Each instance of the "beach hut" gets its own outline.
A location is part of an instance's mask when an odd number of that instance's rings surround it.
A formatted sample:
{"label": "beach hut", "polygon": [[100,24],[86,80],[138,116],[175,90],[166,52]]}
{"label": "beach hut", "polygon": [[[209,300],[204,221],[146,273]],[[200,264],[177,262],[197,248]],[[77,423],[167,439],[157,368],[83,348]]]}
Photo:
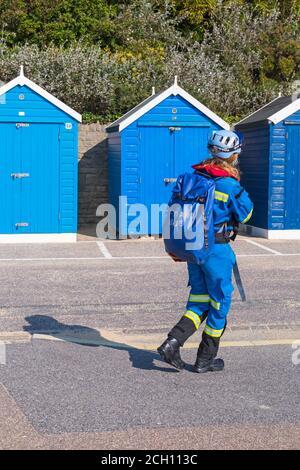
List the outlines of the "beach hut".
{"label": "beach hut", "polygon": [[[130,234],[130,225],[134,217],[134,209],[130,215],[129,207],[138,204],[143,204],[147,209],[147,223],[138,228],[139,234],[160,234],[162,230],[162,216],[159,223],[153,222],[153,211],[151,220],[151,208],[169,202],[172,186],[180,173],[191,171],[191,165],[207,157],[207,140],[209,132],[215,129],[229,129],[229,125],[213,112],[179,86],[175,77],[174,85],[159,93],[153,94],[130,111],[107,127],[108,139],[109,185],[109,202],[114,205],[117,211],[117,229],[122,236]],[[120,204],[120,195],[124,201]]]}
{"label": "beach hut", "polygon": [[23,75],[23,66],[21,68],[19,76],[0,88],[0,192],[0,242],[22,242],[75,241],[77,229],[78,125],[82,116]]}
{"label": "beach hut", "polygon": [[300,100],[296,95],[277,98],[241,121],[234,128],[243,133],[245,138],[244,150],[241,157],[242,183],[249,192],[254,203],[254,210],[253,217],[245,228],[247,233],[268,238],[300,238]]}

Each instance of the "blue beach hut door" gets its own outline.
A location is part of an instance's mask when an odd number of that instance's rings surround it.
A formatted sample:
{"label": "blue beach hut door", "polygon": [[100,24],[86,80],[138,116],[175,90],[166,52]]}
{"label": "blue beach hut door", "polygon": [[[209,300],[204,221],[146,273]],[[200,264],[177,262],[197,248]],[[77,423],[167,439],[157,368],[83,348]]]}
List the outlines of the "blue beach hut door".
{"label": "blue beach hut door", "polygon": [[190,167],[194,164],[198,163],[202,160],[209,158],[209,155],[207,150],[207,146],[209,130],[209,126],[205,127],[185,127],[181,128],[181,131],[175,133],[174,159],[175,163],[175,175],[177,176],[182,173],[187,172],[191,172],[194,170]]}
{"label": "blue beach hut door", "polygon": [[6,197],[1,197],[0,208],[1,212],[0,233],[59,233],[59,124],[6,123],[1,125],[3,139],[0,139],[0,186]]}
{"label": "blue beach hut door", "polygon": [[285,229],[299,229],[300,225],[300,125],[289,125],[286,127],[287,133],[287,153],[286,176],[285,212]]}
{"label": "blue beach hut door", "polygon": [[166,127],[150,126],[146,128],[141,127],[139,132],[141,171],[141,202],[146,205],[148,212],[148,233],[155,234],[162,234],[162,226],[163,214],[161,211],[159,222],[155,224],[155,219],[153,216],[153,208],[151,218],[151,205],[156,204],[160,205],[168,203],[170,198],[173,185],[180,173],[192,171],[191,165],[198,162],[206,156],[207,139],[209,127],[183,127],[177,126]]}

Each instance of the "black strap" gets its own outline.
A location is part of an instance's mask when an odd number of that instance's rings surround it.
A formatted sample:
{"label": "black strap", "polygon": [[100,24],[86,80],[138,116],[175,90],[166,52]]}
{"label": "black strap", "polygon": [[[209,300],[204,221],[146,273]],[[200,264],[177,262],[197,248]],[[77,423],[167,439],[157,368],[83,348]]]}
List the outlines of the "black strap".
{"label": "black strap", "polygon": [[234,219],[232,219],[233,232],[230,238],[232,240],[230,241],[235,241],[236,238],[239,232],[239,223]]}
{"label": "black strap", "polygon": [[242,301],[245,302],[246,300],[246,296],[242,281],[239,270],[237,262],[236,261],[233,267],[233,271],[235,279],[236,284]]}
{"label": "black strap", "polygon": [[[223,231],[215,234],[216,243],[229,243],[231,241],[235,241],[239,231],[239,223],[232,217],[228,222],[224,222],[217,224],[216,223],[216,227],[223,227]],[[228,231],[228,225],[233,226],[232,230]],[[225,240],[222,242],[222,238]]]}
{"label": "black strap", "polygon": [[205,212],[204,213],[204,238],[205,248],[208,249],[209,247],[208,235],[207,220]]}
{"label": "black strap", "polygon": [[205,211],[205,201],[200,202],[200,199],[202,198],[198,198],[198,202],[200,203],[200,208],[203,219],[204,233],[204,244],[206,249],[210,248],[209,247],[208,230],[207,223],[207,219]]}
{"label": "black strap", "polygon": [[215,244],[226,244],[230,243],[230,239],[226,238],[225,238],[223,233],[216,233],[215,236]]}
{"label": "black strap", "polygon": [[[246,296],[242,281],[237,262],[233,265],[233,272],[236,284],[242,301],[245,302],[246,300]],[[220,234],[215,234],[215,243],[218,244],[226,244],[230,242],[230,236],[226,239],[223,235],[223,233],[218,233]]]}
{"label": "black strap", "polygon": [[235,197],[237,199],[239,199],[242,194],[245,190],[243,187]]}

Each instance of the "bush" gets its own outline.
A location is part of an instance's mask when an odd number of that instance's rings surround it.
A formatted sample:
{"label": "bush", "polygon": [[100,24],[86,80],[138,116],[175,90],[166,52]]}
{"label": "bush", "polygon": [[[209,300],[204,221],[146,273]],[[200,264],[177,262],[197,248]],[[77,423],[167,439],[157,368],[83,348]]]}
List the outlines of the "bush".
{"label": "bush", "polygon": [[172,7],[173,1],[132,0],[127,7],[119,8],[114,46],[109,48],[98,45],[88,45],[83,40],[66,47],[51,44],[44,48],[34,44],[18,45],[11,47],[4,37],[0,43],[0,80],[8,81],[18,74],[20,65],[24,63],[25,75],[85,116],[85,121],[109,122],[121,115],[150,95],[153,86],[159,91],[171,85],[175,75],[179,75],[179,84],[220,116],[232,122],[243,117],[277,96],[279,92],[288,93],[292,91],[293,82],[300,78],[300,58],[299,49],[300,37],[298,16],[293,13],[282,15],[280,10],[274,7],[263,10],[260,2],[259,10],[241,2],[213,0],[210,12],[210,26],[204,33],[201,43],[194,40],[192,35],[180,32]]}

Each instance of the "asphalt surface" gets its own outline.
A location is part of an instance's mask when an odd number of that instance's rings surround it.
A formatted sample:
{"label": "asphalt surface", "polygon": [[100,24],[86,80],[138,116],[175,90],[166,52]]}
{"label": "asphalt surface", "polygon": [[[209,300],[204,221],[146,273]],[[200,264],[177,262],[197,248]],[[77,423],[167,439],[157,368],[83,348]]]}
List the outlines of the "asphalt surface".
{"label": "asphalt surface", "polygon": [[[291,348],[286,346],[253,348],[225,349],[222,354],[226,364],[226,370],[219,374],[196,375],[189,368],[181,373],[164,365],[156,353],[131,349],[127,351],[112,347],[95,348],[35,339],[32,344],[8,346],[7,358],[8,366],[2,370],[2,382],[37,431],[44,433],[89,432],[122,430],[139,427],[176,426],[238,425],[253,424],[275,424],[283,422],[298,422],[300,417],[299,374],[291,360]],[[196,351],[185,351],[184,358],[190,365],[194,362]]]}
{"label": "asphalt surface", "polygon": [[[96,243],[81,242],[74,245],[45,245],[0,246],[0,280],[1,284],[0,303],[0,330],[5,331],[21,330],[25,324],[24,317],[35,315],[52,316],[61,321],[69,324],[73,322],[88,326],[123,327],[152,326],[158,323],[169,325],[182,314],[188,293],[185,263],[174,263],[165,255],[160,241],[106,242],[112,259],[105,258]],[[248,324],[288,324],[299,323],[300,298],[299,293],[300,241],[284,242],[258,241],[261,245],[278,249],[284,255],[275,255],[242,239],[234,244],[247,294],[248,302],[242,303],[235,292],[230,319],[231,325]]]}
{"label": "asphalt surface", "polygon": [[[300,339],[299,292],[300,270],[300,241],[272,241],[241,238],[234,245],[247,294],[247,302],[243,303],[235,292],[227,330],[220,353],[227,365],[224,372],[199,376],[190,370],[196,354],[195,346],[182,352],[188,368],[180,373],[161,362],[155,351],[157,343],[182,314],[188,293],[185,263],[175,263],[165,255],[161,241],[143,240],[134,241],[82,242],[72,245],[61,244],[35,245],[0,245],[0,340],[6,337],[5,364],[0,365],[0,408],[4,418],[0,425],[0,448],[216,448],[215,437],[208,440],[205,436],[217,436],[219,448],[300,448],[300,405],[299,401],[300,347],[293,342]],[[255,345],[236,343],[250,338],[262,340]],[[148,345],[142,343],[147,337],[152,339]],[[132,337],[142,344],[137,348]],[[108,336],[116,330],[118,336]],[[110,340],[102,341],[102,334]]]}

